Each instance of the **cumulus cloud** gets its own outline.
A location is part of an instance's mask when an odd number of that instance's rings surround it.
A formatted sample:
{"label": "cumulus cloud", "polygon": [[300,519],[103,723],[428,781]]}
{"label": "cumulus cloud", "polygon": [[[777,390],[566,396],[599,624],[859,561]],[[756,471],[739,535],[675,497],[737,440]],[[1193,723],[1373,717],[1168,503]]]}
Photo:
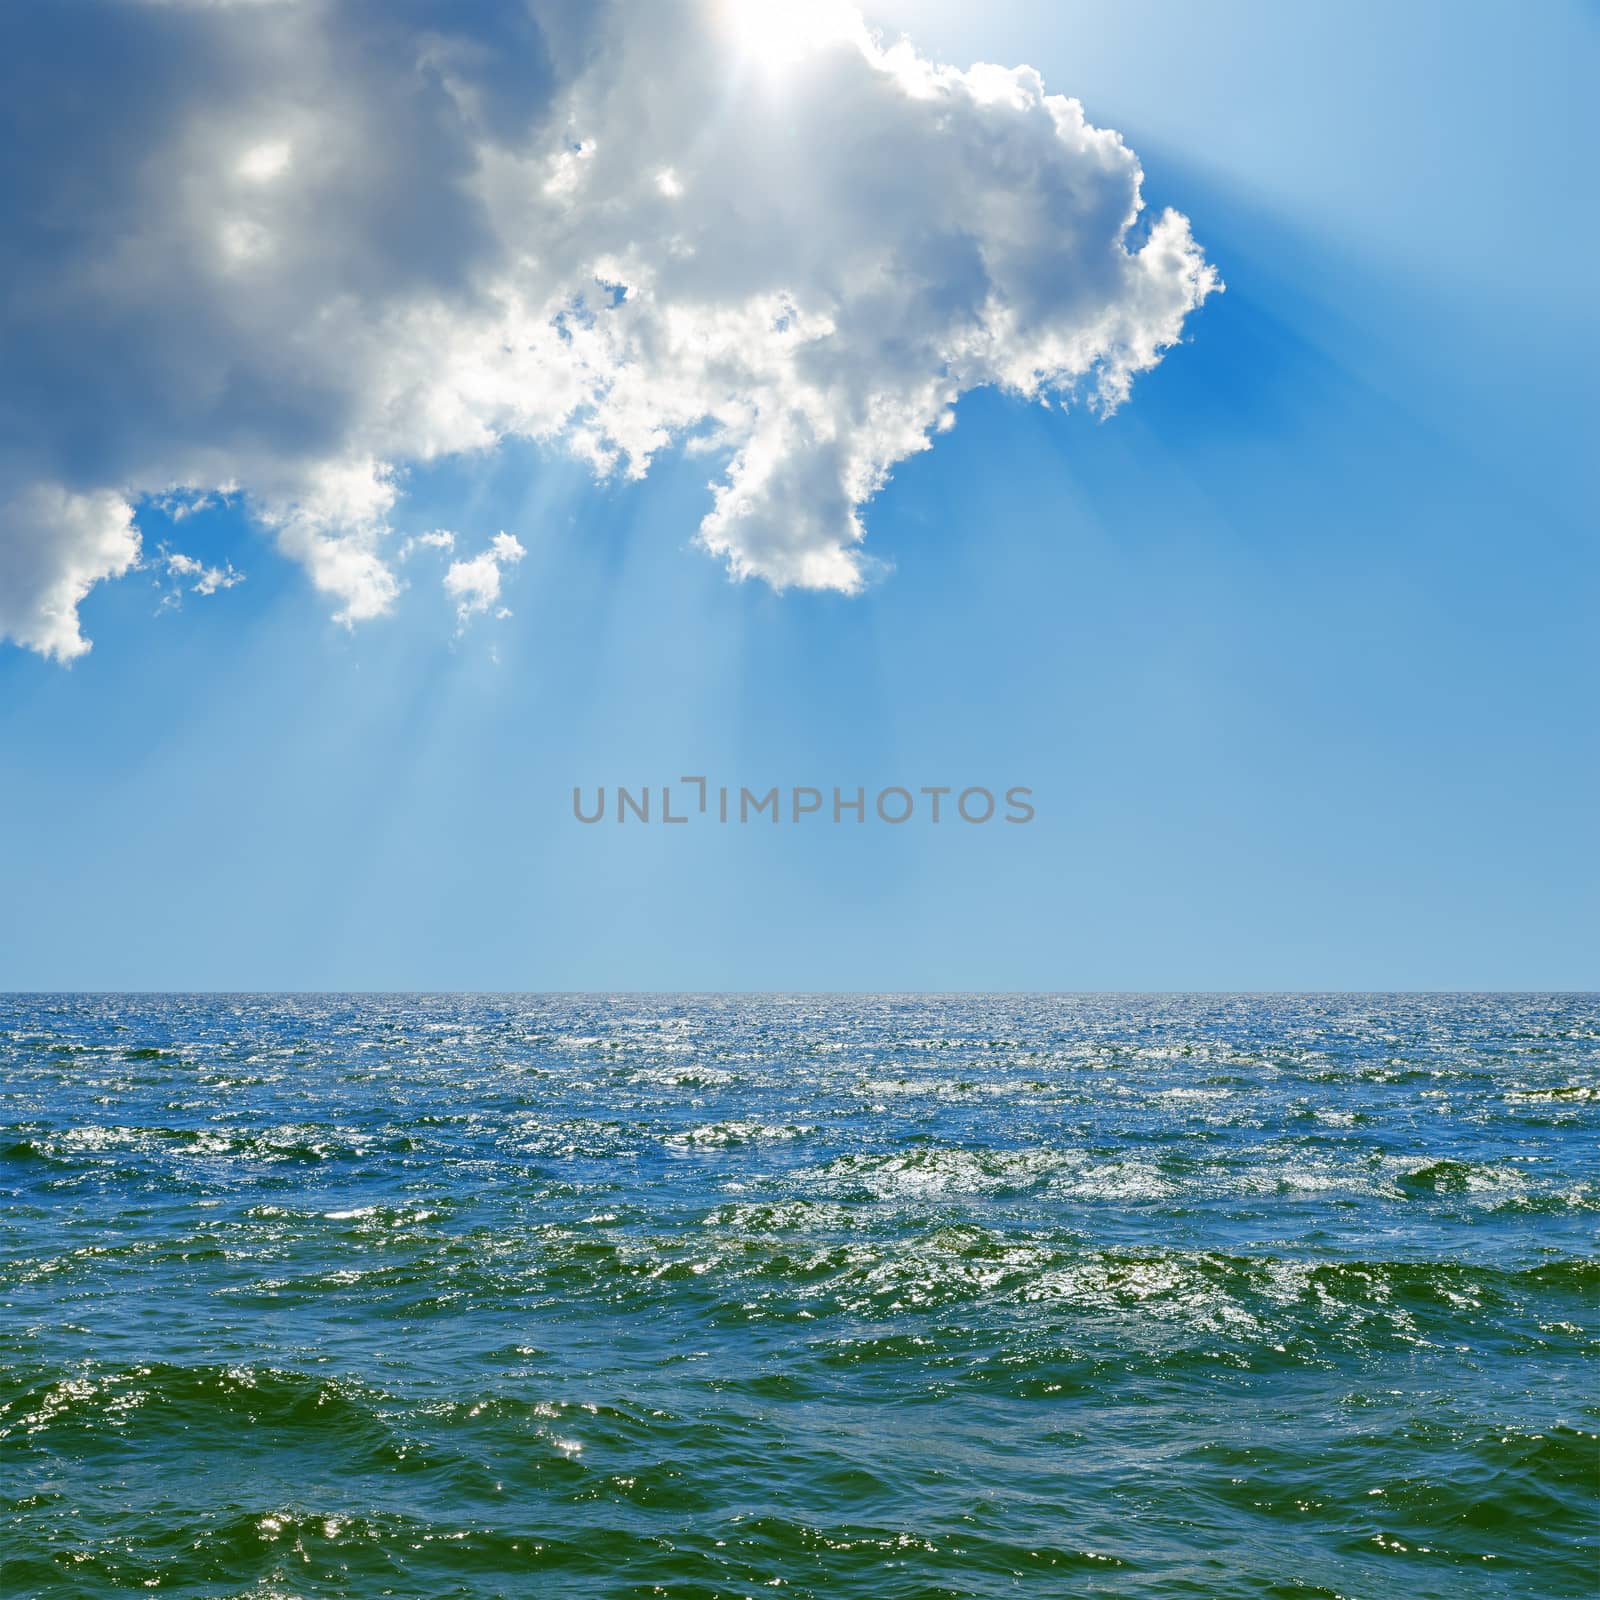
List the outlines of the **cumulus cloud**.
{"label": "cumulus cloud", "polygon": [[0,633],[46,656],[68,663],[92,648],[80,631],[77,605],[97,581],[122,575],[138,563],[141,545],[131,506],[119,493],[107,490],[73,492],[56,483],[24,483],[0,503]]}
{"label": "cumulus cloud", "polygon": [[[514,536],[502,531],[496,536],[489,548],[473,558],[453,562],[446,571],[443,582],[446,592],[456,599],[458,628],[463,627],[475,615],[481,614],[496,606],[501,594],[502,567],[519,562],[527,552]],[[503,617],[511,615],[504,607],[497,607],[495,615]]]}
{"label": "cumulus cloud", "polygon": [[65,661],[87,649],[75,611],[84,593],[138,561],[135,507],[162,494],[233,493],[349,624],[384,613],[400,591],[390,527],[405,467],[522,436],[572,449],[602,473],[640,474],[670,445],[705,453],[714,481],[698,541],[739,577],[854,592],[865,577],[863,508],[896,466],[948,426],[960,395],[980,385],[1115,408],[1218,283],[1179,213],[1143,214],[1136,156],[1027,68],[943,67],[871,34],[847,7],[730,0],[266,0],[82,0],[78,5],[0,7],[0,137],[26,157],[0,168],[0,337],[0,632]]}

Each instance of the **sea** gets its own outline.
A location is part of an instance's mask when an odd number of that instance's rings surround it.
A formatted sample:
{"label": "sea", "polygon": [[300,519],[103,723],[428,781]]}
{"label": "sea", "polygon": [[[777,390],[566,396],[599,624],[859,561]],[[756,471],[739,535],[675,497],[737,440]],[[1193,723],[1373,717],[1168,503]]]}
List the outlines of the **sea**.
{"label": "sea", "polygon": [[9,1600],[90,1600],[102,1596],[752,1600],[939,1600],[1091,1596],[1210,1600],[1555,1600],[1600,1592],[1600,998],[1593,995],[58,995],[0,996],[0,1592]]}

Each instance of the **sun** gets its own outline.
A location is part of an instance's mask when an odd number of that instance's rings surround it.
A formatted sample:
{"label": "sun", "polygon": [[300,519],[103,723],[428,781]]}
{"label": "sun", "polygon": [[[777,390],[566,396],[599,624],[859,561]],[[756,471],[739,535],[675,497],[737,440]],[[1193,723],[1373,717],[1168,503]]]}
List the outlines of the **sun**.
{"label": "sun", "polygon": [[863,26],[859,11],[842,0],[719,0],[717,10],[738,54],[772,72],[793,68],[823,45],[861,33]]}

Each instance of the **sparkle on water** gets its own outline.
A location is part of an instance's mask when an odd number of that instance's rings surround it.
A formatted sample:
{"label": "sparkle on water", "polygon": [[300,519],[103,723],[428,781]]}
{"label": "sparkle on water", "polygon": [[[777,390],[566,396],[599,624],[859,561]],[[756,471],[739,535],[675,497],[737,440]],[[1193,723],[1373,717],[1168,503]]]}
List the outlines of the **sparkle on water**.
{"label": "sparkle on water", "polygon": [[0,1517],[0,1593],[42,1600],[156,1591],[191,1597],[794,1597],[924,1600],[958,1596],[1555,1597],[1593,1594],[1600,1332],[1600,1004],[1594,997],[204,997],[0,996]]}

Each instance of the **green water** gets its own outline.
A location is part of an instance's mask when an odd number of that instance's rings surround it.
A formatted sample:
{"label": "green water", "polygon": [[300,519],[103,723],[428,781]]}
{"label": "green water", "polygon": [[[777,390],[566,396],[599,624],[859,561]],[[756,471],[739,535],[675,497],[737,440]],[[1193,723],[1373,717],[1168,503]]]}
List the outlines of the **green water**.
{"label": "green water", "polygon": [[1600,1003],[1593,997],[726,998],[0,997],[0,1593],[37,1600],[151,1592],[210,1597],[993,1597],[1558,1597],[1596,1594],[1600,1317]]}

